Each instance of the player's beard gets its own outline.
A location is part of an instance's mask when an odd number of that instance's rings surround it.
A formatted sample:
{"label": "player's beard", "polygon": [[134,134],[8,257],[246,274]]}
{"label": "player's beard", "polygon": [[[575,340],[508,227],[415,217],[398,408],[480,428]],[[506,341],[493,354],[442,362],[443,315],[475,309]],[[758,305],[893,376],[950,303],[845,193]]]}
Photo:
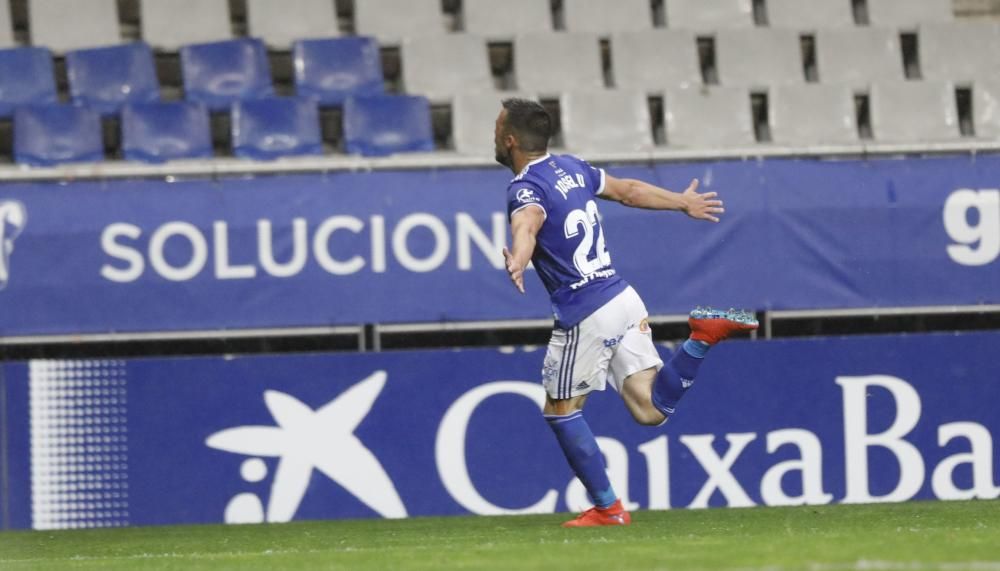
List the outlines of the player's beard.
{"label": "player's beard", "polygon": [[500,164],[508,168],[513,168],[512,154],[509,149],[497,148],[495,151],[495,160]]}

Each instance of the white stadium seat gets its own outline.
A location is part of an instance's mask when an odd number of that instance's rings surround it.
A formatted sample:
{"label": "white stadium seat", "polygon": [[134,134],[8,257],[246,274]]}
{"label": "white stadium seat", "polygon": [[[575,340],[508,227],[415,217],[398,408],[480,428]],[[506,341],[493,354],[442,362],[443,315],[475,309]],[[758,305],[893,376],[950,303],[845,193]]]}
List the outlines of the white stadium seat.
{"label": "white stadium seat", "polygon": [[967,83],[977,79],[1000,79],[1000,28],[997,24],[984,22],[956,22],[947,24],[932,24],[924,25],[919,28],[919,45],[922,76],[927,79],[949,80]]}
{"label": "white stadium seat", "polygon": [[367,35],[376,37],[382,45],[400,45],[404,39],[432,35],[441,35],[446,33],[445,19],[440,0],[360,0],[354,2],[355,27],[359,35]]}
{"label": "white stadium seat", "polygon": [[494,142],[495,119],[502,109],[501,102],[508,98],[537,99],[530,95],[518,92],[495,92],[466,93],[458,94],[453,98],[452,111],[453,139],[455,150],[461,154],[471,156],[492,157],[495,149]]}
{"label": "white stadium seat", "polygon": [[614,73],[614,83],[617,87],[642,89],[648,92],[661,92],[664,88],[687,87],[701,84],[701,75],[695,37],[693,32],[684,30],[651,30],[647,31],[618,33],[611,37],[611,56]]}
{"label": "white stadium seat", "polygon": [[749,94],[747,88],[714,86],[701,88],[667,90],[665,97],[665,123],[667,143],[671,148],[691,148],[704,149],[742,147],[753,145],[755,141]]}
{"label": "white stadium seat", "polygon": [[794,146],[840,145],[859,142],[854,109],[854,100],[852,90],[846,85],[807,84],[792,86],[779,86],[769,91],[769,115],[772,141],[776,144]]}
{"label": "white stadium seat", "polygon": [[871,121],[874,140],[878,142],[895,143],[919,143],[952,141],[960,137],[954,90],[949,82],[925,81],[874,82],[871,91]]}
{"label": "white stadium seat", "polygon": [[648,0],[563,0],[563,6],[565,25],[566,30],[574,32],[589,32],[607,35],[615,32],[648,30],[653,28],[652,10]]}
{"label": "white stadium seat", "polygon": [[[402,66],[403,82],[407,93],[427,96],[432,102],[448,101],[455,93],[494,90],[486,41],[478,36],[466,34],[439,35],[404,40],[402,47]],[[446,60],[449,65],[440,65]]]}
{"label": "white stadium seat", "polygon": [[766,87],[771,85],[804,83],[804,75],[798,34],[790,30],[757,29],[745,30],[720,30],[716,36],[716,62],[720,84],[735,86]]}
{"label": "white stadium seat", "polygon": [[167,50],[176,50],[185,45],[227,40],[232,38],[232,33],[228,0],[142,0],[140,5],[142,36],[145,41],[156,48]]}
{"label": "white stadium seat", "polygon": [[653,145],[650,116],[645,93],[638,90],[592,90],[562,94],[560,106],[562,131],[566,150],[577,153],[624,153],[649,151]]}
{"label": "white stadium seat", "polygon": [[55,52],[59,52],[117,44],[121,42],[117,4],[115,0],[30,0],[29,5],[30,19],[29,23],[32,45],[46,47]]}
{"label": "white stadium seat", "polygon": [[498,10],[496,0],[463,0],[464,31],[484,37],[492,41],[510,41],[518,34],[541,32],[551,32],[553,28],[549,0],[504,0],[502,10]]}
{"label": "white stadium seat", "polygon": [[846,84],[858,90],[866,89],[872,81],[904,79],[903,61],[898,34],[893,30],[882,28],[859,27],[853,28],[819,30],[816,35],[816,60],[819,82],[831,84]]}
{"label": "white stadium seat", "polygon": [[954,20],[952,0],[867,0],[868,18],[870,26],[879,26],[911,29],[925,23],[940,22],[948,22]]}
{"label": "white stadium seat", "polygon": [[556,96],[568,90],[583,89],[600,89],[604,87],[599,38],[594,34],[561,32],[559,33],[529,34],[518,36],[514,43],[514,71],[518,89],[536,93],[543,97]]}
{"label": "white stadium seat", "polygon": [[667,27],[675,29],[687,29],[702,33],[708,33],[723,29],[744,28],[749,28],[754,26],[753,12],[751,0],[664,0],[666,4],[666,13]]}
{"label": "white stadium seat", "polygon": [[981,80],[976,82],[973,87],[973,115],[975,136],[980,139],[995,140],[1000,139],[1000,80],[995,79],[991,80]]}
{"label": "white stadium seat", "polygon": [[0,0],[0,49],[15,46],[9,0]]}
{"label": "white stadium seat", "polygon": [[854,25],[852,6],[850,0],[768,0],[766,5],[769,25],[774,28],[784,28],[802,31],[814,31],[827,28],[849,27]]}
{"label": "white stadium seat", "polygon": [[339,34],[334,2],[327,0],[246,0],[248,32],[250,36],[262,39],[267,45],[275,48],[287,50],[295,40],[338,36]]}

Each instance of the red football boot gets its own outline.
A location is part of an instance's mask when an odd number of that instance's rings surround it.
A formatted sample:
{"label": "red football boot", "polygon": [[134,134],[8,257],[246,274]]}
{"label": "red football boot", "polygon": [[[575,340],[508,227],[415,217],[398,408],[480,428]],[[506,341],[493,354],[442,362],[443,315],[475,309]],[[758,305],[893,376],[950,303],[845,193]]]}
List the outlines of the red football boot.
{"label": "red football boot", "polygon": [[734,332],[750,331],[758,329],[759,324],[753,313],[743,310],[731,309],[727,311],[715,310],[711,308],[704,309],[699,307],[690,313],[688,322],[692,332],[691,339],[713,345],[725,339]]}
{"label": "red football boot", "polygon": [[610,506],[606,508],[594,507],[584,512],[574,519],[563,523],[562,527],[581,527],[606,526],[629,525],[631,520],[629,512],[626,511],[622,505],[620,499]]}

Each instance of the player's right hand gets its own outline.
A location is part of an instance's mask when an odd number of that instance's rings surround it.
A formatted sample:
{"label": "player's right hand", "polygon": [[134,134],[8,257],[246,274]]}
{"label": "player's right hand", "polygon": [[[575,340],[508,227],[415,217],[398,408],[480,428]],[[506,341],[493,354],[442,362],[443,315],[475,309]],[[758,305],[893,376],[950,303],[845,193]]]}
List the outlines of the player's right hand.
{"label": "player's right hand", "polygon": [[524,268],[519,266],[516,262],[514,257],[507,247],[503,247],[503,252],[507,272],[514,286],[523,294],[525,293],[523,277],[524,279]]}

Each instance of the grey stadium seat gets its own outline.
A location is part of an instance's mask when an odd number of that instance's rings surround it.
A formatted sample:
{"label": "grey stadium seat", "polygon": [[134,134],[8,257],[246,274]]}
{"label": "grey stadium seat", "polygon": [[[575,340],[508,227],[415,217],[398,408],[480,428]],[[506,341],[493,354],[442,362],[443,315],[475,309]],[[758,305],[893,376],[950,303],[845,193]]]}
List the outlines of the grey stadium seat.
{"label": "grey stadium seat", "polygon": [[952,0],[867,0],[868,18],[870,25],[900,28],[915,28],[922,23],[941,22],[948,22],[954,20]]}
{"label": "grey stadium seat", "polygon": [[563,93],[560,104],[562,132],[565,146],[570,152],[583,153],[620,152],[624,153],[648,151],[653,145],[650,117],[645,94],[638,90],[610,90],[594,91],[587,91]]}
{"label": "grey stadium seat", "polygon": [[300,39],[330,37],[339,35],[335,5],[331,0],[247,0],[247,16],[248,32],[250,36],[261,38],[268,46],[288,50],[293,41]]}
{"label": "grey stadium seat", "polygon": [[31,41],[34,45],[46,47],[55,52],[59,52],[117,44],[121,42],[117,4],[116,0],[30,0],[29,4]]}
{"label": "grey stadium seat", "polygon": [[618,33],[611,37],[611,54],[615,85],[620,88],[633,88],[642,89],[648,92],[662,92],[664,88],[685,87],[700,85],[702,81],[695,37],[693,32],[684,30],[651,30],[647,31]]}
{"label": "grey stadium seat", "polygon": [[453,100],[452,109],[453,138],[455,150],[462,155],[489,157],[494,153],[494,138],[495,120],[501,109],[502,100],[515,97],[535,100],[533,96],[517,92],[499,92],[464,93],[456,95]]}
{"label": "grey stadium seat", "polygon": [[166,50],[176,50],[185,45],[226,40],[231,39],[232,35],[228,0],[141,0],[141,25],[143,39],[153,47]]}
{"label": "grey stadium seat", "polygon": [[714,86],[710,88],[678,89],[667,90],[665,97],[665,124],[667,143],[671,148],[691,148],[746,147],[755,143],[749,94],[747,88]]}
{"label": "grey stadium seat", "polygon": [[973,109],[974,131],[977,138],[995,140],[1000,139],[1000,80],[978,80],[973,86]]}
{"label": "grey stadium seat", "polygon": [[859,142],[854,110],[854,100],[852,90],[847,85],[830,85],[806,84],[802,85],[777,87],[769,91],[769,113],[772,141],[777,144],[793,146],[826,145],[839,145]]}
{"label": "grey stadium seat", "polygon": [[518,89],[536,93],[542,96],[557,96],[565,91],[577,89],[600,89],[604,86],[598,35],[593,34],[564,32],[560,33],[527,34],[516,37],[514,45],[514,71]]}
{"label": "grey stadium seat", "polygon": [[549,0],[505,0],[503,9],[498,11],[496,0],[463,0],[464,30],[469,33],[480,35],[492,41],[511,41],[518,33],[551,32],[553,28],[552,17]]}
{"label": "grey stadium seat", "polygon": [[693,30],[697,32],[713,32],[720,29],[749,28],[754,25],[752,5],[751,0],[665,0],[666,6],[667,28]]}
{"label": "grey stadium seat", "polygon": [[[407,39],[402,44],[402,68],[403,82],[407,93],[424,95],[433,102],[447,101],[456,93],[481,91],[494,89],[486,40],[477,36],[462,33]],[[441,65],[446,60],[448,65]]]}
{"label": "grey stadium seat", "polygon": [[647,30],[653,28],[652,12],[649,0],[563,0],[563,10],[566,30],[577,32],[590,32],[606,35],[614,32]]}
{"label": "grey stadium seat", "polygon": [[764,87],[774,85],[804,83],[804,75],[798,34],[791,30],[757,29],[746,30],[720,30],[716,36],[716,60],[720,85]]}
{"label": "grey stadium seat", "polygon": [[10,9],[9,0],[0,0],[0,49],[4,48],[13,47],[15,43],[14,40]]}
{"label": "grey stadium seat", "polygon": [[384,45],[398,45],[406,38],[445,34],[447,30],[440,0],[363,0],[354,2],[355,26],[358,34],[374,36]]}
{"label": "grey stadium seat", "polygon": [[871,120],[874,140],[878,142],[901,143],[923,143],[955,140],[959,137],[959,133],[954,90],[949,82],[926,81],[914,82],[901,81],[897,82],[881,82],[873,84],[871,92]]}
{"label": "grey stadium seat", "polygon": [[816,35],[816,62],[819,82],[831,84],[846,84],[856,89],[866,89],[872,81],[887,80],[900,80],[904,78],[903,62],[898,34],[891,29],[860,27],[854,28],[819,30]]}
{"label": "grey stadium seat", "polygon": [[767,0],[767,10],[768,22],[771,27],[793,29],[803,31],[814,31],[825,28],[849,27],[854,25],[852,5],[850,0]]}
{"label": "grey stadium seat", "polygon": [[1000,78],[1000,28],[997,24],[982,22],[956,22],[948,24],[930,24],[919,27],[919,47],[922,73],[924,78],[968,82],[982,78]]}

